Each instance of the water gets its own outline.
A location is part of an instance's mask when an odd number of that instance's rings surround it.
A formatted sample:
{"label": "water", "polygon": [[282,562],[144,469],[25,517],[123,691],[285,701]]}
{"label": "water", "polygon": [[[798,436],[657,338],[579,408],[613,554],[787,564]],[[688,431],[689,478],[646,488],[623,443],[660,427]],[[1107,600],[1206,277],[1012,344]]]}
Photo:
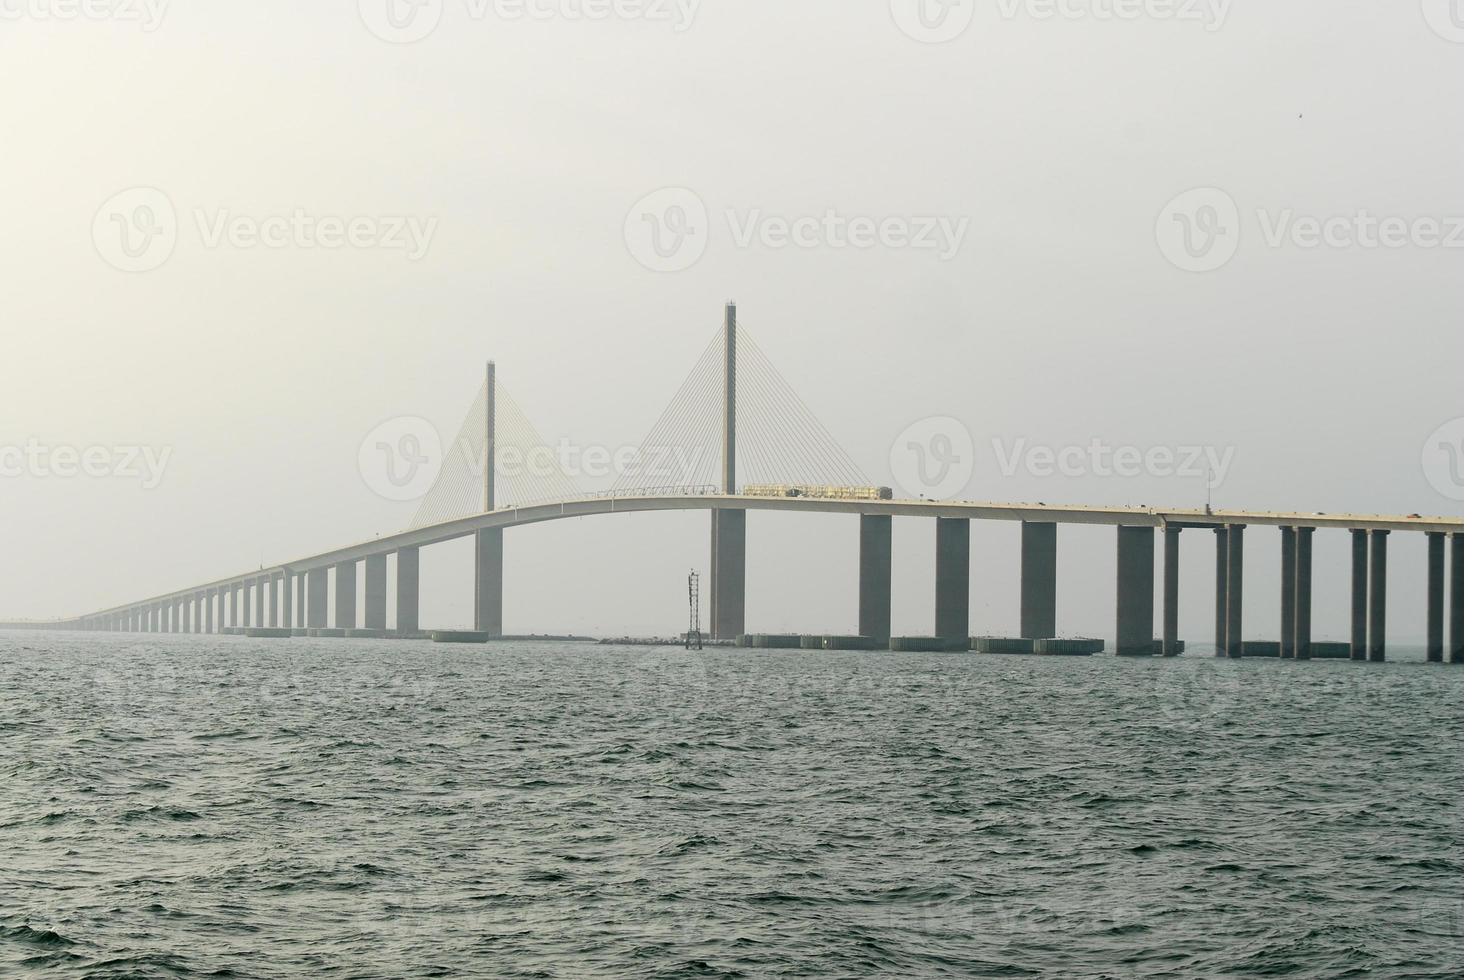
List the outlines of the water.
{"label": "water", "polygon": [[1464,973],[1460,713],[1464,671],[1418,664],[1069,660],[957,656],[614,650],[553,644],[461,649],[412,644],[4,634],[0,649],[0,977],[1127,977],[1326,976],[1457,977]]}

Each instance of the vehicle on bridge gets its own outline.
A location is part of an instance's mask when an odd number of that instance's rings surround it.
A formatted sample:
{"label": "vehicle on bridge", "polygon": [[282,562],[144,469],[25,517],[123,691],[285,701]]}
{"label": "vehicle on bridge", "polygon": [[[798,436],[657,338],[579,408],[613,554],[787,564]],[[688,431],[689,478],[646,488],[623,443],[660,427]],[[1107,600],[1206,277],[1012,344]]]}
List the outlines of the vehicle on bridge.
{"label": "vehicle on bridge", "polygon": [[894,500],[893,488],[886,487],[775,485],[755,484],[744,487],[742,493],[747,496],[783,498],[807,498],[845,500]]}

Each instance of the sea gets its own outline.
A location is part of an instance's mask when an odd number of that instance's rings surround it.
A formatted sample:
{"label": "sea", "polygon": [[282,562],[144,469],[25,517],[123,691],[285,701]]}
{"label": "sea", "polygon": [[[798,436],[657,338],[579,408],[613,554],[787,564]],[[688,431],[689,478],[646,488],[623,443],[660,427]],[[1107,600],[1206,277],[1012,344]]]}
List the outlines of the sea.
{"label": "sea", "polygon": [[1174,661],[642,648],[523,642],[457,648],[416,642],[48,633],[0,633],[0,978],[369,978],[1364,977],[1464,977],[1464,668],[1425,664],[1418,649],[1395,650],[1389,664],[1217,660],[1202,649]]}

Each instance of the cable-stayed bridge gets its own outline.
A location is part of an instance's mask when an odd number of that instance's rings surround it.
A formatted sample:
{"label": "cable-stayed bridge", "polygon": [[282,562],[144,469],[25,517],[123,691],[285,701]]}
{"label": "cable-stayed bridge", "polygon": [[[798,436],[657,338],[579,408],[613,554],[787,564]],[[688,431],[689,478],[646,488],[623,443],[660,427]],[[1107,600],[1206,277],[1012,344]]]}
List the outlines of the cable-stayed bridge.
{"label": "cable-stayed bridge", "polygon": [[[475,541],[474,629],[485,638],[504,635],[505,532],[528,525],[598,515],[703,509],[710,514],[710,633],[720,640],[746,635],[747,519],[758,511],[858,515],[860,522],[856,637],[875,647],[891,645],[892,520],[910,518],[933,522],[936,543],[933,633],[936,648],[967,649],[970,639],[971,521],[1021,522],[1021,641],[1056,638],[1058,527],[1065,524],[1114,526],[1118,559],[1115,633],[1119,655],[1178,655],[1179,553],[1183,531],[1213,531],[1215,546],[1215,646],[1219,655],[1243,658],[1262,645],[1243,642],[1245,545],[1250,526],[1280,529],[1282,635],[1272,655],[1300,659],[1339,653],[1312,641],[1313,536],[1318,530],[1346,530],[1352,542],[1350,641],[1339,654],[1360,660],[1386,660],[1388,539],[1395,531],[1427,534],[1427,631],[1429,660],[1464,663],[1464,519],[902,500],[871,482],[738,323],[736,305],[727,304],[724,323],[608,490],[592,491],[565,469],[490,364],[483,384],[408,529],[361,543],[57,622],[12,627],[99,631],[207,633],[253,629],[269,636],[296,632],[412,638],[420,636],[420,549],[469,536]],[[389,562],[395,562],[395,596],[388,596]],[[1161,598],[1156,604],[1156,555],[1160,556]],[[363,608],[358,610],[358,574],[364,575]],[[388,630],[389,605],[394,606],[394,628]]]}

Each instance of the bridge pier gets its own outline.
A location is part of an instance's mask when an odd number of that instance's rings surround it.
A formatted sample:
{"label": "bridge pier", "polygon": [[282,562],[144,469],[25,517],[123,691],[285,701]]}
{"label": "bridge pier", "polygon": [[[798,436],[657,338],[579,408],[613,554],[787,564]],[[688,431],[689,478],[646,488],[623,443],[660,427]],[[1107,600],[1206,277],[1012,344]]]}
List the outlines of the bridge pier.
{"label": "bridge pier", "polygon": [[745,633],[746,546],[746,511],[717,509],[712,512],[711,563],[711,601],[710,612],[713,639],[733,639]]}
{"label": "bridge pier", "polygon": [[314,629],[328,628],[328,568],[320,567],[308,571],[306,590],[307,613],[306,614],[307,628]]}
{"label": "bridge pier", "polygon": [[237,628],[243,628],[248,626],[246,606],[247,602],[246,588],[241,584],[234,587],[234,603],[233,626]]}
{"label": "bridge pier", "polygon": [[387,555],[381,554],[369,556],[365,561],[365,596],[364,627],[368,630],[385,631],[387,619]]}
{"label": "bridge pier", "polygon": [[1444,659],[1445,633],[1445,582],[1446,560],[1446,535],[1439,533],[1430,533],[1427,537],[1428,544],[1427,605],[1427,660],[1431,663],[1442,663]]}
{"label": "bridge pier", "polygon": [[1223,527],[1216,527],[1214,531],[1216,543],[1215,614],[1215,657],[1226,657],[1228,652],[1227,632],[1228,612],[1228,587],[1229,583],[1228,562],[1228,530]]}
{"label": "bridge pier", "polygon": [[1230,525],[1227,530],[1227,599],[1226,654],[1229,659],[1241,659],[1244,655],[1243,624],[1244,556],[1245,525]]}
{"label": "bridge pier", "polygon": [[294,589],[295,577],[293,572],[285,571],[282,576],[281,585],[281,611],[280,628],[294,629]]}
{"label": "bridge pier", "polygon": [[1282,559],[1281,563],[1280,653],[1280,659],[1295,659],[1296,629],[1296,589],[1297,539],[1295,527],[1281,527]]}
{"label": "bridge pier", "polygon": [[892,595],[892,517],[881,515],[861,515],[860,520],[859,636],[870,638],[886,647],[891,637]]}
{"label": "bridge pier", "polygon": [[1155,532],[1153,527],[1121,527],[1117,528],[1117,600],[1116,655],[1121,656],[1152,656],[1154,651],[1154,584]]}
{"label": "bridge pier", "polygon": [[936,598],[935,631],[937,637],[946,640],[968,640],[970,636],[970,546],[971,524],[969,519],[936,518]]}
{"label": "bridge pier", "polygon": [[503,616],[504,532],[500,527],[478,531],[475,535],[475,630],[493,637],[501,637],[503,633]]}
{"label": "bridge pier", "polygon": [[1314,528],[1296,528],[1294,591],[1294,657],[1298,660],[1310,660],[1312,656],[1313,570],[1313,548]]}
{"label": "bridge pier", "polygon": [[1387,572],[1388,531],[1376,530],[1371,532],[1371,551],[1368,636],[1369,634],[1369,661],[1376,663],[1386,662]]}
{"label": "bridge pier", "polygon": [[1450,608],[1449,659],[1452,664],[1464,664],[1464,535],[1457,534],[1451,535],[1450,548]]}
{"label": "bridge pier", "polygon": [[204,610],[204,632],[211,635],[215,632],[214,609],[217,596],[217,590],[210,589],[206,591],[205,595]]}
{"label": "bridge pier", "polygon": [[1051,639],[1056,637],[1057,593],[1057,538],[1058,526],[1054,523],[1023,522],[1021,551],[1021,639]]}
{"label": "bridge pier", "polygon": [[397,554],[397,589],[396,630],[406,636],[419,631],[420,548],[401,548]]}
{"label": "bridge pier", "polygon": [[1164,530],[1164,591],[1162,653],[1166,657],[1177,657],[1180,653],[1178,630],[1180,586],[1180,556],[1181,528],[1166,526]]}
{"label": "bridge pier", "polygon": [[1364,662],[1368,657],[1367,637],[1368,613],[1368,532],[1364,530],[1352,530],[1351,624],[1351,660]]}
{"label": "bridge pier", "polygon": [[350,630],[357,628],[357,597],[356,593],[357,571],[355,560],[336,564],[335,597],[335,628]]}

